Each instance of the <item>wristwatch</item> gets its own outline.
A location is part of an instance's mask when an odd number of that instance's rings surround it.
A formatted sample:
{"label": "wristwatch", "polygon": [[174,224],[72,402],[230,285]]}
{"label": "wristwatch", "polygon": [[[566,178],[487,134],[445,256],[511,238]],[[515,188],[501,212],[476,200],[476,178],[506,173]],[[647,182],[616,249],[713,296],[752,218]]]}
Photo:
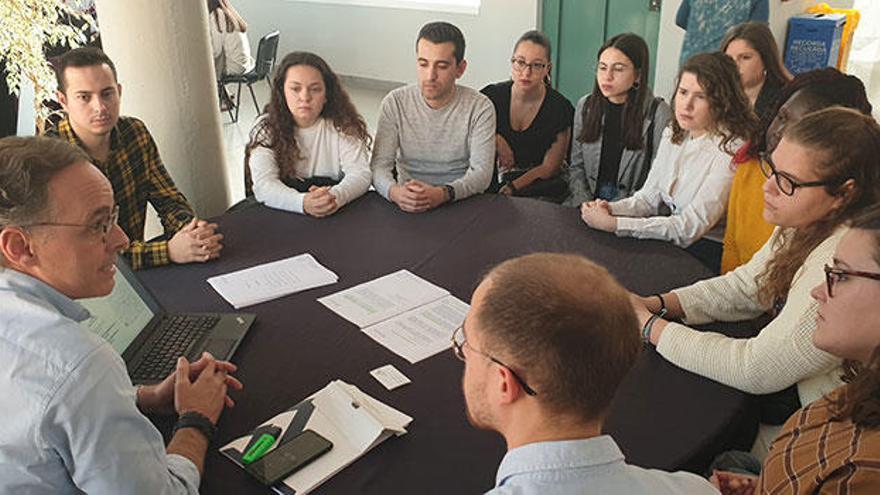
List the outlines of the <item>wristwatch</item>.
{"label": "wristwatch", "polygon": [[216,426],[204,415],[194,411],[190,411],[180,415],[177,422],[174,427],[172,435],[176,433],[178,430],[186,428],[193,428],[201,432],[209,442],[216,430]]}
{"label": "wristwatch", "polygon": [[452,185],[447,184],[444,187],[446,191],[448,200],[450,203],[455,201],[455,190]]}

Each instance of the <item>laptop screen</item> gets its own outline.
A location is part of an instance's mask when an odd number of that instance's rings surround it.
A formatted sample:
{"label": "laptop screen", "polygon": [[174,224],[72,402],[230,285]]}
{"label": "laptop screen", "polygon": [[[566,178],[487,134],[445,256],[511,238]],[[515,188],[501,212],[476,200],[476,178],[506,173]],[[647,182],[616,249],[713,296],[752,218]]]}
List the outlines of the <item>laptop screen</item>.
{"label": "laptop screen", "polygon": [[148,324],[155,314],[123,274],[119,268],[115,275],[115,286],[110,295],[98,298],[84,299],[77,301],[91,312],[91,317],[80,323],[83,327],[105,339],[120,355],[124,351]]}

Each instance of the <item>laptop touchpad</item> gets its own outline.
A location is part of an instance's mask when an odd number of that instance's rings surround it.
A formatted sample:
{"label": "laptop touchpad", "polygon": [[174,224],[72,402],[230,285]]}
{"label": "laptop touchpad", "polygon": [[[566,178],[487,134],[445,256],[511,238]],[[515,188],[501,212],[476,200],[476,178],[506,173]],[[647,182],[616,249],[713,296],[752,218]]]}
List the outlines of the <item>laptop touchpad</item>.
{"label": "laptop touchpad", "polygon": [[223,360],[230,358],[230,353],[236,342],[236,339],[209,339],[204,350],[208,352],[216,358]]}

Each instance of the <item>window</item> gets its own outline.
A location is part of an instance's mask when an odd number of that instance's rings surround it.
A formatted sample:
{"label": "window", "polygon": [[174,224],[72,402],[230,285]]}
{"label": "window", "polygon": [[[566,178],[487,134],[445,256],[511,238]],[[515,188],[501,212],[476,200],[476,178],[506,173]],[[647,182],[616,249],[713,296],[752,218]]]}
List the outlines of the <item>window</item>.
{"label": "window", "polygon": [[391,8],[410,9],[440,12],[461,13],[475,15],[479,14],[480,0],[291,0],[298,2],[319,3],[326,4],[349,5]]}

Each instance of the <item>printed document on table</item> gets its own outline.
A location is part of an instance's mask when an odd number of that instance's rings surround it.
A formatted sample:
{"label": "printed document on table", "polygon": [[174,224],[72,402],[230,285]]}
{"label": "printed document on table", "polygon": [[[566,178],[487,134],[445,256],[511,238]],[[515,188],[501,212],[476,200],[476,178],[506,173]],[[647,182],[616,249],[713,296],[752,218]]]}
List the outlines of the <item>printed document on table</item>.
{"label": "printed document on table", "polygon": [[318,299],[320,303],[361,328],[365,328],[446,296],[449,292],[419,277],[404,269],[328,296]]}
{"label": "printed document on table", "polygon": [[338,281],[338,276],[323,266],[310,254],[304,254],[210,278],[207,281],[216,291],[236,309],[264,302],[305,290],[335,283]]}
{"label": "printed document on table", "polygon": [[419,307],[400,315],[363,329],[365,333],[379,343],[407,360],[413,364],[447,349],[451,346],[451,336],[455,329],[462,324],[470,306],[450,294],[442,299]]}

